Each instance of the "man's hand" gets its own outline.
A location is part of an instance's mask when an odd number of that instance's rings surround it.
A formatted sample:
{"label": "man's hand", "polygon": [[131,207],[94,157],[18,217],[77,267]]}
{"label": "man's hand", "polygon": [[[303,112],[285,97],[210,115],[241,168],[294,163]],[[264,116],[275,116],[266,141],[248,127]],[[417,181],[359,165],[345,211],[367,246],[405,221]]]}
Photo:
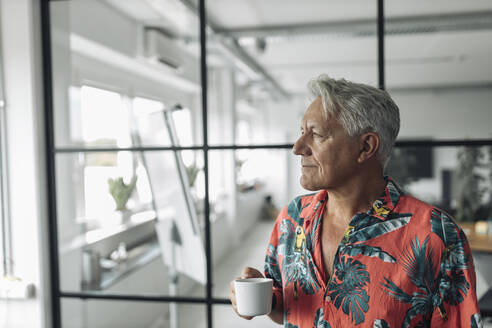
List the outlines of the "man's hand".
{"label": "man's hand", "polygon": [[[256,269],[249,267],[245,267],[242,272],[242,276],[235,279],[259,278],[264,278],[264,276],[261,272]],[[234,280],[230,282],[230,300],[232,304],[232,306],[235,312],[241,317],[245,319],[250,320],[254,317],[252,316],[244,316],[239,314],[237,310],[236,301],[235,291]]]}

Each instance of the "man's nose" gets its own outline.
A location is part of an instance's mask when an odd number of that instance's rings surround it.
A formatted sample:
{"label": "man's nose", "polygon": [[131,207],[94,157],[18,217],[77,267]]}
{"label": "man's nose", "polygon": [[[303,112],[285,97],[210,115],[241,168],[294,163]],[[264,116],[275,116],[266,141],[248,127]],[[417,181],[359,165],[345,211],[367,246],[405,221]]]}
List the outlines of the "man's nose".
{"label": "man's nose", "polygon": [[307,145],[305,141],[305,135],[301,135],[297,140],[294,145],[292,150],[295,155],[310,155],[310,149]]}

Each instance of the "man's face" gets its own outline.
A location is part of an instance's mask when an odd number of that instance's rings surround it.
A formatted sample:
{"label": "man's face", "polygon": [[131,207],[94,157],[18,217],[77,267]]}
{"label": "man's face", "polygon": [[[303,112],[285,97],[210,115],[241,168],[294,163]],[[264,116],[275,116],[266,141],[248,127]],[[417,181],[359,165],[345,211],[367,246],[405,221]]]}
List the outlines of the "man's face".
{"label": "man's face", "polygon": [[323,189],[330,189],[335,188],[341,185],[356,172],[360,150],[359,142],[357,137],[350,137],[336,119],[332,117],[324,118],[321,98],[317,98],[307,109],[301,123],[301,135],[294,145],[293,150],[294,154],[301,155],[302,173],[300,182],[303,188],[313,191]]}

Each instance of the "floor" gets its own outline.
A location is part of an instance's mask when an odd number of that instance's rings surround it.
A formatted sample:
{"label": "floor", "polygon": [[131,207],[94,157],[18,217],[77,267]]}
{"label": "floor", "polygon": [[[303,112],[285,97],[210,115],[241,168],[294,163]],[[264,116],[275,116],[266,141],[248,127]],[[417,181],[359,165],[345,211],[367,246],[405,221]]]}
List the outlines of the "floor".
{"label": "floor", "polygon": [[[239,242],[241,246],[232,251],[230,255],[222,260],[214,269],[214,297],[221,298],[229,298],[229,282],[240,275],[243,268],[247,266],[256,268],[262,272],[266,249],[270,234],[273,227],[273,222],[266,222],[262,221],[255,225],[253,229],[244,239]],[[215,305],[213,315],[214,327],[219,328],[277,328],[282,326],[273,322],[266,316],[255,317],[250,321],[240,318],[232,309],[231,305]],[[184,311],[180,311],[179,323],[179,327],[187,327],[206,328],[206,321],[201,322]],[[200,317],[205,318],[205,316],[200,314]]]}

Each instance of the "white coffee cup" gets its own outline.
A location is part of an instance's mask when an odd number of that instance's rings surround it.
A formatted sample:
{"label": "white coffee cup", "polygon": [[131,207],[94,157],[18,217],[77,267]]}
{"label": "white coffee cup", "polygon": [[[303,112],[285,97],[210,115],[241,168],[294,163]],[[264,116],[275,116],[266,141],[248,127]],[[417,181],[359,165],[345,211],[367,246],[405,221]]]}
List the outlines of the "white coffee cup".
{"label": "white coffee cup", "polygon": [[268,278],[248,278],[246,279],[237,279],[234,281],[235,289],[236,303],[239,314],[246,316],[256,316],[270,313],[272,304],[272,296],[273,280]]}

